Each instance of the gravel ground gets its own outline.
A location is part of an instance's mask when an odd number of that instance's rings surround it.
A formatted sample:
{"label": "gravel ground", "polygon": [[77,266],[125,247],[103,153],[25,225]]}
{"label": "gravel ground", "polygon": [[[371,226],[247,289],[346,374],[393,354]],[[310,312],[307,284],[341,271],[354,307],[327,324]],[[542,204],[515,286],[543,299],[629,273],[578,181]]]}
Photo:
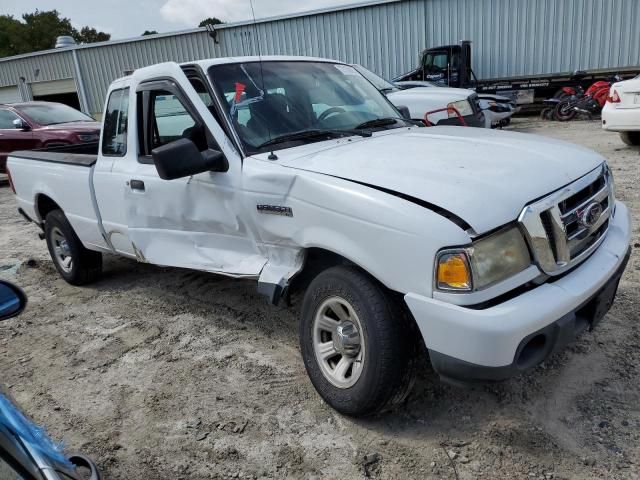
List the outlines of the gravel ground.
{"label": "gravel ground", "polygon": [[108,479],[310,478],[460,478],[524,478],[541,479],[640,478],[640,254],[640,150],[626,147],[615,135],[601,131],[598,122],[546,123],[527,118],[514,120],[513,129],[564,139],[595,149],[610,159],[617,183],[617,196],[630,206],[634,219],[634,251],[612,310],[598,328],[532,372],[499,385],[466,390],[440,384],[427,364],[405,406],[377,418],[354,420],[338,415],[320,400],[306,376],[297,345],[296,305],[290,310],[271,307],[257,294],[253,283],[178,269],[160,268],[113,257],[106,258],[104,279],[86,288],[70,287],[57,275],[36,227],[18,217],[9,188],[0,186],[0,276],[20,284],[30,297],[29,307],[21,317],[0,324],[0,379],[24,410],[71,450],[81,450],[95,459]]}

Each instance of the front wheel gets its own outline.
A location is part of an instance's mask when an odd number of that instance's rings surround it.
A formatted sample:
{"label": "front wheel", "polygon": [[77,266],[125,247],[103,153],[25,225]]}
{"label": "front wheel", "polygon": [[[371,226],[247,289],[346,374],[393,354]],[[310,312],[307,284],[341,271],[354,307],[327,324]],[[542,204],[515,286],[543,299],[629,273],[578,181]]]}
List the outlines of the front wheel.
{"label": "front wheel", "polygon": [[102,267],[102,254],[85,248],[61,210],[54,210],[47,214],[45,221],[45,236],[49,252],[56,268],[64,280],[73,285],[83,285],[94,281],[101,275]]}
{"label": "front wheel", "polygon": [[554,120],[554,107],[545,107],[540,113],[540,119],[545,120]]}
{"label": "front wheel", "polygon": [[365,273],[355,267],[337,266],[324,271],[312,281],[303,299],[300,317],[300,346],[306,369],[316,390],[329,405],[341,413],[353,416],[364,416],[380,412],[404,400],[413,385],[416,354],[416,344],[411,322],[403,308],[383,287]]}
{"label": "front wheel", "polygon": [[620,137],[622,141],[626,144],[630,146],[640,146],[640,131],[627,131],[623,132],[620,132]]}

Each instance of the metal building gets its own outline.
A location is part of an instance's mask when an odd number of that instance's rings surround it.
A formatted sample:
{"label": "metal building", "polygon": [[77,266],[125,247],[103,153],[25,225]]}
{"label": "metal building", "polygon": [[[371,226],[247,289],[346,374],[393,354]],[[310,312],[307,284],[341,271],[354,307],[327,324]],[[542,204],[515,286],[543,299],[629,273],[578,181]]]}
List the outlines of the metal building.
{"label": "metal building", "polygon": [[204,28],[51,50],[0,59],[0,102],[34,99],[56,100],[79,105],[82,110],[99,116],[109,82],[126,72],[142,66],[165,61],[182,62],[211,57],[268,54],[310,55],[337,59],[352,63],[359,63],[388,78],[412,69],[417,65],[419,51],[427,47],[455,43],[462,39],[472,40],[474,52],[473,65],[478,78],[489,78],[590,69],[635,66],[640,64],[640,0],[377,0],[340,7],[260,20],[220,25],[216,27],[217,40],[213,40]]}

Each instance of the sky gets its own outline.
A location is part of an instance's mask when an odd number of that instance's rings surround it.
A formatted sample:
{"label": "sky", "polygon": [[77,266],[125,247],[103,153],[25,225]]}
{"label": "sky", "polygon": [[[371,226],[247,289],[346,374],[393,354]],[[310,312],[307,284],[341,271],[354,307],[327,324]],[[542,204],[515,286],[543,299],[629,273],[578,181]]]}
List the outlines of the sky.
{"label": "sky", "polygon": [[[200,21],[208,17],[216,17],[226,22],[248,20],[252,18],[250,0],[61,0],[0,0],[0,14],[9,14],[19,19],[23,13],[30,13],[36,10],[58,10],[62,16],[69,18],[75,28],[87,25],[111,34],[113,39],[125,38],[138,36],[146,30],[155,30],[159,32],[167,32],[197,27]],[[339,5],[355,3],[361,0],[253,0],[256,18],[300,12]]]}

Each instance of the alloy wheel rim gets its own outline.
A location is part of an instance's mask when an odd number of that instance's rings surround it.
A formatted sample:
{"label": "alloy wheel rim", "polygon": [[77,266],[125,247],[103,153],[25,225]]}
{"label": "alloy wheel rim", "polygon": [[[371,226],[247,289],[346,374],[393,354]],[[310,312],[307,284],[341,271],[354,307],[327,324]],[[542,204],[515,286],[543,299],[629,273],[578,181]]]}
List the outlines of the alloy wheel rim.
{"label": "alloy wheel rim", "polygon": [[366,352],[362,326],[358,316],[353,307],[344,298],[333,296],[323,301],[316,311],[313,323],[313,342],[316,359],[326,380],[338,388],[348,388],[354,385],[362,374]]}
{"label": "alloy wheel rim", "polygon": [[60,268],[67,273],[70,273],[73,268],[73,263],[71,251],[68,241],[62,232],[58,227],[53,227],[51,234],[51,238],[54,252],[54,259]]}

